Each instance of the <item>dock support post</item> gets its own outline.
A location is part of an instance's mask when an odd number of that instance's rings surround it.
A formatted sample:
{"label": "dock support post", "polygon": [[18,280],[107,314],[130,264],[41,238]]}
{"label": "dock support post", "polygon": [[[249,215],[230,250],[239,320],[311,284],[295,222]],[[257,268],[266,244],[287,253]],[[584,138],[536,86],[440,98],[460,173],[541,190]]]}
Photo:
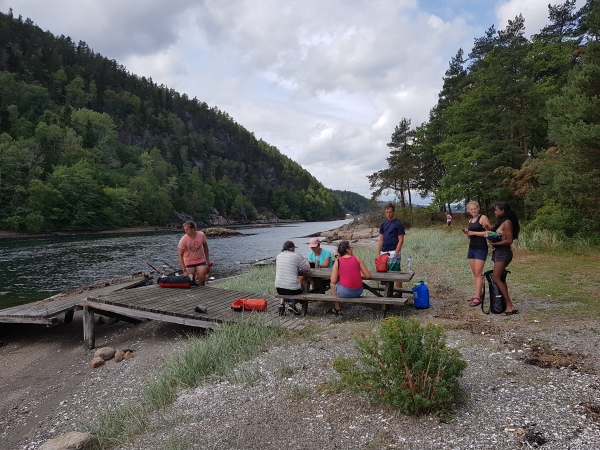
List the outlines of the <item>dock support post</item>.
{"label": "dock support post", "polygon": [[95,346],[94,321],[94,314],[93,310],[86,306],[83,306],[83,320],[84,342],[84,346],[88,349],[93,349]]}
{"label": "dock support post", "polygon": [[65,313],[64,322],[66,324],[71,323],[73,319],[74,315],[74,308],[72,308]]}

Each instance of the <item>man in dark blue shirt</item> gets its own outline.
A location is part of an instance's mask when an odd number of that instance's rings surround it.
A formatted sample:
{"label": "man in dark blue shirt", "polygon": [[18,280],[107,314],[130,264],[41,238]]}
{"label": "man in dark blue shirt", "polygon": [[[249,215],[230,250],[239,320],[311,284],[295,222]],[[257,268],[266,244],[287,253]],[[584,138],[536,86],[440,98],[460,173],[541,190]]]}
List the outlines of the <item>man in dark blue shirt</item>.
{"label": "man in dark blue shirt", "polygon": [[[401,258],[401,251],[404,241],[405,231],[403,223],[399,219],[395,218],[395,207],[392,202],[388,202],[385,206],[385,213],[386,219],[382,224],[379,231],[378,254],[388,253],[391,259],[396,256],[399,261]],[[398,282],[395,287],[402,288],[402,282]]]}

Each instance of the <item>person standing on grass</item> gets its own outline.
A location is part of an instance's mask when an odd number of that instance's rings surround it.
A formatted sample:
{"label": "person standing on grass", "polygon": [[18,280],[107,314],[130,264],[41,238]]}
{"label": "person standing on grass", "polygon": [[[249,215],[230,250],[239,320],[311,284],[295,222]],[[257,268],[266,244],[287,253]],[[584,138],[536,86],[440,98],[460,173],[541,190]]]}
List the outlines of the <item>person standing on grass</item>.
{"label": "person standing on grass", "polygon": [[178,259],[184,276],[191,276],[192,282],[201,285],[205,284],[207,269],[207,264],[209,261],[209,250],[206,237],[204,233],[196,230],[195,222],[188,221],[183,224],[185,234],[180,240],[178,246]]}
{"label": "person standing on grass", "polygon": [[452,215],[449,211],[446,216],[447,226],[448,230],[450,230],[452,221],[453,219]]}
{"label": "person standing on grass", "polygon": [[[292,241],[287,241],[283,244],[282,252],[277,255],[276,260],[276,269],[275,284],[276,290],[279,295],[287,295],[292,296],[302,294],[303,290],[298,277],[300,271],[310,269],[309,262],[300,255],[295,253],[296,247]],[[280,298],[279,315],[285,315],[285,300]],[[301,312],[296,308],[294,299],[292,299],[291,311],[298,316]]]}
{"label": "person standing on grass", "polygon": [[[492,279],[500,291],[506,302],[506,309],[504,314],[508,316],[520,313],[514,306],[510,298],[506,282],[502,280],[502,276],[507,267],[513,259],[513,255],[511,245],[514,239],[517,239],[520,231],[520,226],[518,218],[516,214],[506,202],[496,202],[494,205],[494,213],[497,220],[492,229],[501,236],[499,242],[488,242],[493,246],[492,261],[494,262]],[[485,236],[485,232],[468,232],[469,235]]]}
{"label": "person standing on grass", "polygon": [[[332,272],[330,280],[332,295],[344,298],[351,298],[360,297],[363,292],[363,279],[367,279],[371,278],[371,274],[362,260],[358,257],[353,255],[353,250],[348,240],[342,240],[338,246],[338,257],[333,266]],[[337,315],[341,312],[341,303],[337,300],[332,308],[326,312]]]}
{"label": "person standing on grass", "polygon": [[466,206],[467,212],[471,217],[467,227],[463,231],[469,238],[469,244],[467,257],[472,271],[475,288],[475,296],[471,297],[469,305],[474,307],[480,305],[483,285],[482,273],[488,254],[488,246],[487,241],[484,236],[473,233],[484,233],[491,230],[491,224],[487,216],[480,214],[480,205],[475,201],[469,201]]}
{"label": "person standing on grass", "polygon": [[[397,257],[399,262],[401,258],[401,250],[404,242],[405,230],[403,223],[395,217],[395,207],[392,202],[388,202],[385,206],[384,210],[386,219],[380,227],[379,231],[378,254],[388,254],[392,258]],[[402,282],[396,282],[396,288],[402,288]]]}

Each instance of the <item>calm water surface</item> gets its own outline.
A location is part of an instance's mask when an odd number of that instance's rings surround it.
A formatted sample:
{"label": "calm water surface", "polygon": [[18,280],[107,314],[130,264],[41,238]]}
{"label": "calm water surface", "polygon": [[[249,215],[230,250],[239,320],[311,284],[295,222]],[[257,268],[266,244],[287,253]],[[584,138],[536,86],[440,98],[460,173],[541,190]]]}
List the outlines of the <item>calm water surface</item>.
{"label": "calm water surface", "polygon": [[[182,236],[182,232],[135,233],[82,236],[68,236],[41,238],[9,239],[0,240],[0,308],[39,300],[70,289],[143,271],[151,271],[149,264],[160,270],[168,263],[179,269],[177,258],[177,243]],[[245,236],[226,238],[209,238],[208,242],[211,259],[215,264],[211,270],[211,276],[222,278],[248,270],[251,262],[276,256],[281,250],[283,242],[290,239],[298,246],[297,252],[305,256],[310,252],[307,235],[338,228],[348,220],[328,222],[309,222],[257,228],[238,229]],[[323,246],[331,251],[335,247]]]}

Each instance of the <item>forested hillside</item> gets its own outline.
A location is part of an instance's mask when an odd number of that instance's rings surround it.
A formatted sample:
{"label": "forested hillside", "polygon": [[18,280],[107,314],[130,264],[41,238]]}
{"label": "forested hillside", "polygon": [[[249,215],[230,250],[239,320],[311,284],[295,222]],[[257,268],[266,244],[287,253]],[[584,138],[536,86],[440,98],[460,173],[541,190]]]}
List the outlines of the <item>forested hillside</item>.
{"label": "forested hillside", "polygon": [[498,200],[507,201],[517,210],[520,217],[530,221],[528,227],[547,229],[568,236],[578,236],[599,241],[600,223],[600,0],[589,0],[579,12],[575,8],[575,0],[569,0],[549,8],[550,24],[529,39],[525,37],[525,20],[520,14],[501,31],[490,28],[483,37],[477,38],[467,58],[461,48],[450,63],[439,98],[426,123],[412,129],[410,118],[404,118],[392,132],[388,167],[371,175],[370,184],[376,195],[382,192],[396,192],[401,203],[411,203],[410,190],[433,196],[438,206],[475,199],[489,212],[491,203]]}
{"label": "forested hillside", "polygon": [[337,198],[346,212],[351,214],[356,215],[379,209],[381,207],[374,201],[354,192],[348,191],[332,190],[333,193]]}
{"label": "forested hillside", "polygon": [[186,213],[205,223],[214,212],[241,221],[251,221],[261,216],[285,219],[319,220],[343,216],[344,211],[334,195],[299,165],[234,121],[227,113],[144,77],[131,74],[115,61],[93,52],[84,42],[75,43],[70,38],[43,31],[29,19],[14,18],[11,13],[0,15],[0,228],[36,232],[42,230],[94,230],[146,224],[162,225],[174,220],[173,211]]}

